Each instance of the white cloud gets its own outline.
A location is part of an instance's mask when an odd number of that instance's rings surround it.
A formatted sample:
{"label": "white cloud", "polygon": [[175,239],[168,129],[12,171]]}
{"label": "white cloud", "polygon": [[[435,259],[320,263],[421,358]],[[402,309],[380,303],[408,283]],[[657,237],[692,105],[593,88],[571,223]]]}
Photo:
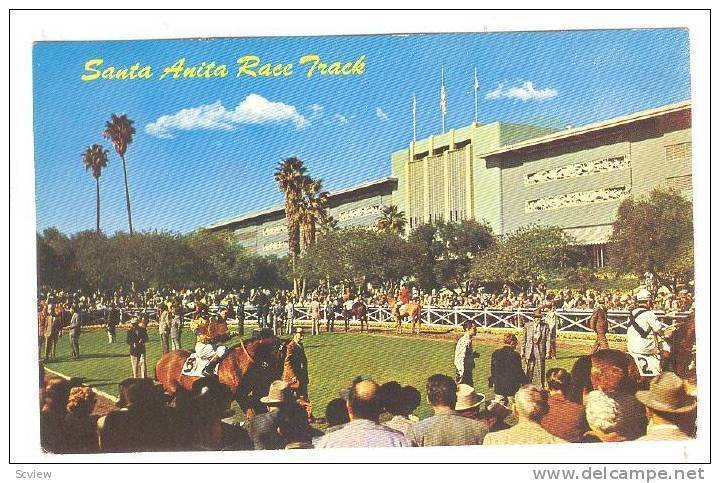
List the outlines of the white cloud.
{"label": "white cloud", "polygon": [[174,114],[160,116],[156,121],[145,126],[145,132],[159,138],[172,138],[175,131],[210,130],[233,131],[240,125],[247,124],[262,124],[291,122],[298,129],[305,127],[311,123],[298,112],[294,106],[278,102],[273,102],[257,94],[250,94],[232,110],[227,110],[220,101],[197,107],[183,109]]}
{"label": "white cloud", "polygon": [[375,109],[375,113],[378,118],[383,121],[388,121],[389,119],[388,115],[379,107],[376,107]]}
{"label": "white cloud", "polygon": [[503,84],[499,84],[496,89],[489,92],[485,95],[485,99],[499,99],[501,98],[516,99],[524,101],[531,100],[546,100],[556,97],[558,94],[557,90],[550,88],[536,89],[532,81],[525,81],[519,86],[504,88]]}
{"label": "white cloud", "polygon": [[320,105],[315,103],[310,106],[312,113],[311,117],[314,118],[322,116],[322,115],[324,111],[324,107]]}
{"label": "white cloud", "polygon": [[345,116],[341,114],[337,113],[333,116],[333,119],[337,121],[339,124],[344,125],[348,124],[349,123],[349,119]]}

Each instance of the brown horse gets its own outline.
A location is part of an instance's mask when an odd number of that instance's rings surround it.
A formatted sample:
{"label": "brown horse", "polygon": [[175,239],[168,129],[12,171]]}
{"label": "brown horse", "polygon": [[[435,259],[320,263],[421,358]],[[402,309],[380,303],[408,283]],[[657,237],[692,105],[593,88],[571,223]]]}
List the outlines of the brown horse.
{"label": "brown horse", "polygon": [[[283,374],[286,342],[272,336],[247,340],[230,349],[218,366],[218,381],[227,386],[243,411],[249,414],[264,412],[264,406],[260,402],[260,398],[266,395],[272,381],[280,379]],[[155,379],[162,384],[166,392],[173,396],[180,390],[190,391],[201,378],[186,376],[181,373],[184,364],[191,352],[183,350],[176,350],[163,355],[157,363],[155,371]]]}
{"label": "brown horse", "polygon": [[352,310],[352,314],[354,318],[360,322],[360,332],[363,332],[363,325],[366,331],[369,331],[368,325],[368,321],[367,312],[368,311],[367,306],[362,299],[358,299],[353,305]]}

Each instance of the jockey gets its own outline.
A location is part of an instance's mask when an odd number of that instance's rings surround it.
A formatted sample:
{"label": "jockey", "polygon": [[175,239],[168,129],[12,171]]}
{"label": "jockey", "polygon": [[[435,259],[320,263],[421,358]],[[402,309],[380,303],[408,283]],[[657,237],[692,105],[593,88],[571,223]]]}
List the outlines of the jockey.
{"label": "jockey", "polygon": [[642,288],[636,296],[638,307],[631,311],[630,324],[627,330],[627,351],[634,357],[641,376],[651,376],[658,375],[661,371],[661,351],[669,351],[669,347],[664,339],[670,335],[674,329],[664,329],[651,307],[652,295],[649,290]]}
{"label": "jockey", "polygon": [[197,342],[195,348],[195,354],[201,360],[208,361],[202,372],[203,376],[209,377],[214,375],[214,371],[216,367],[228,351],[227,347],[220,344],[226,341],[231,337],[227,330],[227,326],[214,316],[208,321],[201,317],[194,320],[192,324],[193,331],[197,336]]}

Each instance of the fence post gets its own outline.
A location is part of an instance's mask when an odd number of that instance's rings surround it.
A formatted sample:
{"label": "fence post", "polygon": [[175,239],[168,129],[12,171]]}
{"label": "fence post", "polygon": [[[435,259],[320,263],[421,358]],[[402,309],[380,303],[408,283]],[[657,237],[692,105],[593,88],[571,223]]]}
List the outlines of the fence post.
{"label": "fence post", "polygon": [[456,306],[452,308],[454,309],[453,310],[454,326],[457,327],[458,325],[458,307]]}

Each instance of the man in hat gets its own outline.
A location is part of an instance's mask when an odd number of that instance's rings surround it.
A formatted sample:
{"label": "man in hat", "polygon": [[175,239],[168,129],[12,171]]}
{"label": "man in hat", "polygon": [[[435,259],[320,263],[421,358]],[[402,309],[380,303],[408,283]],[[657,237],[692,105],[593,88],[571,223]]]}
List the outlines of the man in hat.
{"label": "man in hat", "polygon": [[262,397],[260,401],[267,406],[269,412],[256,415],[252,417],[244,424],[255,450],[265,450],[280,449],[284,448],[285,443],[278,433],[277,428],[278,409],[282,404],[291,400],[290,389],[288,383],[284,381],[277,380],[271,384],[267,396]]}
{"label": "man in hat", "polygon": [[302,327],[296,327],[294,331],[292,340],[287,345],[282,379],[287,382],[290,388],[294,391],[298,398],[308,401],[308,386],[309,382],[308,363],[303,344],[304,332]]}
{"label": "man in hat", "polygon": [[472,337],[476,336],[477,330],[474,322],[470,320],[466,320],[463,324],[464,333],[462,337],[457,341],[454,356],[454,363],[456,371],[456,383],[462,383],[473,387],[473,378],[472,373],[475,366],[475,359],[479,355],[472,349]]}
{"label": "man in hat", "polygon": [[70,308],[70,312],[71,316],[69,328],[70,330],[70,342],[72,357],[76,359],[80,357],[80,350],[79,345],[81,328],[80,315],[78,308],[74,303]]}
{"label": "man in hat", "polygon": [[653,297],[649,290],[642,288],[636,296],[637,307],[630,312],[629,325],[627,332],[627,350],[636,362],[640,375],[646,377],[658,375],[661,371],[661,350],[670,350],[663,337],[669,337],[674,329],[664,329],[652,309]]}
{"label": "man in hat", "polygon": [[484,395],[476,392],[473,387],[465,384],[459,384],[457,388],[457,400],[455,406],[455,411],[462,416],[472,419],[480,420],[480,406],[485,399]]}
{"label": "man in hat", "polygon": [[645,405],[648,418],[647,434],[637,439],[640,440],[665,441],[672,440],[682,440],[690,438],[695,424],[697,402],[696,397],[689,392],[686,383],[673,372],[664,372],[650,381],[649,390],[641,390],[636,393],[637,399]]}
{"label": "man in hat", "polygon": [[549,350],[549,327],[542,316],[541,308],[537,308],[533,314],[533,319],[525,323],[523,331],[523,339],[520,352],[521,358],[525,360],[526,375],[529,382],[532,383],[536,375],[539,378],[541,387],[545,387],[545,363]]}

